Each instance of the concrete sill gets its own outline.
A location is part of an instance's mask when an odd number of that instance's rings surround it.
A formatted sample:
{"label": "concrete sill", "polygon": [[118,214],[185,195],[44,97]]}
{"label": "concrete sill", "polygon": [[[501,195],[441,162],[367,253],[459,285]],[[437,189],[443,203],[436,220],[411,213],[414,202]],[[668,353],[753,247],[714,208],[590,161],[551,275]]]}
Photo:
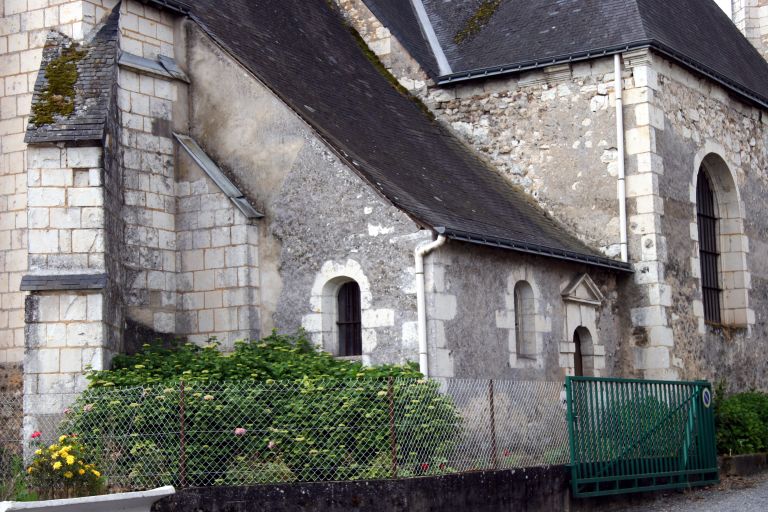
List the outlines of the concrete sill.
{"label": "concrete sill", "polygon": [[335,356],[335,359],[346,361],[358,362],[362,361],[362,356]]}
{"label": "concrete sill", "polygon": [[728,476],[746,476],[758,473],[768,469],[768,454],[764,453],[758,454],[750,454],[730,456],[723,456],[719,457],[719,463],[721,474]]}
{"label": "concrete sill", "polygon": [[110,512],[114,511],[129,512],[150,512],[152,505],[161,499],[174,494],[176,490],[171,485],[146,491],[111,494],[90,497],[31,502],[0,502],[0,512],[23,511],[34,512],[38,511],[45,512]]}

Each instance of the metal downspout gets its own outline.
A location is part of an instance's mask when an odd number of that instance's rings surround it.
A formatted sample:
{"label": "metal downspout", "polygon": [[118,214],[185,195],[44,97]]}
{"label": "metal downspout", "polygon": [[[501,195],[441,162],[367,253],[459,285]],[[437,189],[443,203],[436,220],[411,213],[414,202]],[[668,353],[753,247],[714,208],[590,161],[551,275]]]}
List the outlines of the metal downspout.
{"label": "metal downspout", "polygon": [[616,111],[617,151],[618,174],[617,191],[619,206],[620,228],[620,241],[621,259],[624,263],[628,261],[627,213],[626,204],[625,154],[624,116],[623,118],[623,88],[621,54],[614,54]]}
{"label": "metal downspout", "polygon": [[414,251],[415,263],[415,273],[417,293],[417,321],[419,356],[419,365],[420,371],[425,377],[429,377],[429,368],[428,345],[427,341],[425,280],[424,273],[424,257],[446,243],[448,239],[441,234],[436,240],[417,246]]}

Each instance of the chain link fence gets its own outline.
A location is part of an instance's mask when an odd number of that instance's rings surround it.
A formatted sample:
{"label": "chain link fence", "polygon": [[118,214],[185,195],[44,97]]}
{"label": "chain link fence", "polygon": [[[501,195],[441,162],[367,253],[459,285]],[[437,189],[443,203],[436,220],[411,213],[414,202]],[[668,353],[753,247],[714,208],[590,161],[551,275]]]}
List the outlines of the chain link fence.
{"label": "chain link fence", "polygon": [[28,448],[54,442],[59,434],[77,434],[114,490],[144,489],[169,484],[179,486],[243,485],[282,482],[402,478],[482,470],[568,463],[569,457],[565,413],[561,396],[563,383],[477,380],[362,380],[320,382],[316,381],[219,384],[180,383],[173,385],[120,389],[103,388],[87,390],[65,413],[36,418],[41,437],[19,443],[21,428],[20,417],[21,397],[0,398],[0,414],[9,421],[3,424],[3,448],[10,455],[0,468],[9,480],[22,455],[33,453]]}

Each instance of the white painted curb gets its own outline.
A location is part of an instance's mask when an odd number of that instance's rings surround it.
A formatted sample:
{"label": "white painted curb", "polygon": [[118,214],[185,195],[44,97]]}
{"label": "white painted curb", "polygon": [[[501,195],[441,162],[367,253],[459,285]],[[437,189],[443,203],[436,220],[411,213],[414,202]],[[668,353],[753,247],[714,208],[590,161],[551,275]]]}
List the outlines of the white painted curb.
{"label": "white painted curb", "polygon": [[174,494],[175,490],[172,485],[145,491],[111,494],[79,498],[29,502],[0,502],[0,512],[21,511],[40,512],[149,512],[153,503],[167,496]]}

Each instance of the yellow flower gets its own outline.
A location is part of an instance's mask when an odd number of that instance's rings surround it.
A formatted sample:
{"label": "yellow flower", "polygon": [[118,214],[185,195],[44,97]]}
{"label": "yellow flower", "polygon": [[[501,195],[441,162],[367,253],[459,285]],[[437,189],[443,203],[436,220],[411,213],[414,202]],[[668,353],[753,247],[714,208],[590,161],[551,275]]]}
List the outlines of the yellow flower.
{"label": "yellow flower", "polygon": [[74,456],[70,455],[66,457],[66,461],[67,465],[72,465],[74,464],[76,459]]}
{"label": "yellow flower", "polygon": [[30,475],[34,470],[34,469],[31,465],[27,470],[27,471]]}
{"label": "yellow flower", "polygon": [[91,471],[96,477],[100,477],[101,475],[99,471],[95,470],[91,470]]}
{"label": "yellow flower", "polygon": [[61,435],[58,440],[60,442],[58,443],[62,443],[66,438],[67,440],[67,435]]}
{"label": "yellow flower", "polygon": [[57,450],[58,450],[58,445],[54,444],[51,445],[47,448],[52,451]]}
{"label": "yellow flower", "polygon": [[56,470],[60,469],[62,467],[62,463],[58,461],[54,463],[53,462],[52,467],[55,471]]}
{"label": "yellow flower", "polygon": [[51,455],[51,459],[54,460],[58,459],[59,455],[58,453],[54,453]]}
{"label": "yellow flower", "polygon": [[42,455],[43,452],[42,449],[37,449],[35,452],[36,455]]}
{"label": "yellow flower", "polygon": [[81,468],[81,469],[78,470],[78,474],[80,475],[84,475],[85,474],[85,470]]}
{"label": "yellow flower", "polygon": [[73,473],[69,471],[66,471],[63,476],[68,479],[71,479],[73,477]]}

